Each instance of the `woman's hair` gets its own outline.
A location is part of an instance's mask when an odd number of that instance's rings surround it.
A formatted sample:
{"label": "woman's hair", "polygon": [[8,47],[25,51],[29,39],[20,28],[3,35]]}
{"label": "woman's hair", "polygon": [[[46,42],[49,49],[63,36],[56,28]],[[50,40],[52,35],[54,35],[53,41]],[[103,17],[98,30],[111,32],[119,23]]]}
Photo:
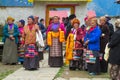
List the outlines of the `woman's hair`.
{"label": "woman's hair", "polygon": [[56,18],[58,18],[60,21],[60,17],[58,16],[54,16],[53,19]]}
{"label": "woman's hair", "polygon": [[116,28],[120,28],[120,19],[117,19],[115,22],[115,24]]}
{"label": "woman's hair", "polygon": [[43,17],[41,20],[40,18],[40,22],[44,21]]}
{"label": "woman's hair", "polygon": [[80,21],[79,20],[75,18],[74,20],[73,18],[72,25],[72,26],[76,23],[80,25]]}

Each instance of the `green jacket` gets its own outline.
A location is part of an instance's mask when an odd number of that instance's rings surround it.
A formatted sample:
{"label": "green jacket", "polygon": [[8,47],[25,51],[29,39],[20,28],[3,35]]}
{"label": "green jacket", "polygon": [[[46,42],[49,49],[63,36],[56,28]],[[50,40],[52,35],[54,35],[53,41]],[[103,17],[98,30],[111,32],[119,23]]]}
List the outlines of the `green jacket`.
{"label": "green jacket", "polygon": [[[3,29],[3,37],[2,41],[5,42],[7,37],[8,39],[10,35],[9,36],[8,29],[8,24],[6,24]],[[14,24],[14,31],[13,35],[15,38],[15,42],[18,43],[18,39],[19,31],[18,26]]]}

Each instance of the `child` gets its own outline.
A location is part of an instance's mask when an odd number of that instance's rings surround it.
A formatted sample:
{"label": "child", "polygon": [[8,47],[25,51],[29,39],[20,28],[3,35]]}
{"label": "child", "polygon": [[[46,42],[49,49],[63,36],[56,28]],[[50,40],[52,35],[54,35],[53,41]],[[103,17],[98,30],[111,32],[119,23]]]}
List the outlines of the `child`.
{"label": "child", "polygon": [[23,28],[25,24],[25,21],[23,20],[19,20],[18,24],[20,35],[19,33],[19,37],[18,50],[18,60],[19,64],[23,64],[24,60],[24,47],[22,47],[20,46],[22,42],[22,38]]}

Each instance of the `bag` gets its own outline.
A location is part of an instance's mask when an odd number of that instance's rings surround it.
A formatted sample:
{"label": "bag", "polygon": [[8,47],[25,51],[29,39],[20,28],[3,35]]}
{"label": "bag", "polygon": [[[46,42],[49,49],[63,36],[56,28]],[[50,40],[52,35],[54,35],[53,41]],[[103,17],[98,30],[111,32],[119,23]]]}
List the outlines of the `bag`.
{"label": "bag", "polygon": [[45,46],[42,35],[41,31],[39,30],[40,31],[36,32],[36,42],[38,47],[41,48],[39,47],[44,47]]}
{"label": "bag", "polygon": [[108,61],[110,48],[108,48],[108,43],[107,43],[105,48],[105,52],[104,57],[105,61]]}
{"label": "bag", "polygon": [[86,63],[89,63],[94,64],[96,61],[96,57],[94,57],[94,55],[92,51],[90,50],[84,50],[84,52],[86,55]]}

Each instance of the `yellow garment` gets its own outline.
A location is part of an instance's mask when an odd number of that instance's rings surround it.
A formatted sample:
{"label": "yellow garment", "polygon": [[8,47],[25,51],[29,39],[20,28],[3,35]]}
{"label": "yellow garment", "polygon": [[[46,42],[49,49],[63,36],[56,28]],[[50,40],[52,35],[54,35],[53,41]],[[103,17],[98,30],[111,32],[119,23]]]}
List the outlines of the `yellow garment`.
{"label": "yellow garment", "polygon": [[52,37],[57,38],[59,37],[59,32],[52,32]]}
{"label": "yellow garment", "polygon": [[60,38],[59,39],[60,42],[64,42],[65,40],[65,38],[64,31],[59,30],[61,31],[57,32],[51,32],[53,31],[48,32],[47,39],[47,43],[50,47],[52,44],[52,37],[56,38]]}
{"label": "yellow garment", "polygon": [[59,38],[60,42],[64,42],[65,40],[65,38],[64,31],[60,31],[62,30],[58,31],[60,32],[60,34]]}
{"label": "yellow garment", "polygon": [[52,32],[48,32],[47,37],[47,43],[50,47],[52,44]]}
{"label": "yellow garment", "polygon": [[67,39],[66,48],[66,64],[68,65],[69,64],[69,60],[72,60],[73,58],[73,54],[74,42],[74,35],[71,33],[70,33]]}

